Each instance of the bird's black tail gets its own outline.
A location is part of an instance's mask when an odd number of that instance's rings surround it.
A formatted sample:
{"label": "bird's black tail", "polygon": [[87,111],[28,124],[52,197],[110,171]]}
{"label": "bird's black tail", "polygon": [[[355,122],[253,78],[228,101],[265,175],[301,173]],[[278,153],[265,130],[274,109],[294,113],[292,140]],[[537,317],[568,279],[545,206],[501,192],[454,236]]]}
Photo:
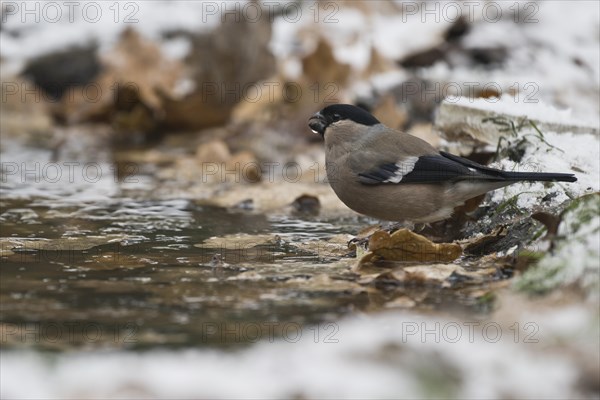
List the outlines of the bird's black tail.
{"label": "bird's black tail", "polygon": [[481,165],[470,160],[441,151],[440,154],[444,157],[458,163],[468,167],[471,172],[470,176],[471,176],[477,179],[482,179],[502,181],[550,181],[573,182],[578,181],[574,174],[562,173],[548,173],[526,172],[514,172],[501,170]]}
{"label": "bird's black tail", "polygon": [[545,173],[523,172],[513,172],[503,171],[502,175],[506,180],[517,181],[550,181],[573,182],[578,181],[574,174],[560,173]]}

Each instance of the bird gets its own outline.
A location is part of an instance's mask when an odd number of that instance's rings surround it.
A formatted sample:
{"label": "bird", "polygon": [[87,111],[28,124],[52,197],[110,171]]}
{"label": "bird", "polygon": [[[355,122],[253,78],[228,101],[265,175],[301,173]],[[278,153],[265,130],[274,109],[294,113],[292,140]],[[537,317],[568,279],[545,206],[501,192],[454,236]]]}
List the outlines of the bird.
{"label": "bird", "polygon": [[327,179],[336,195],[344,204],[357,213],[385,221],[413,224],[427,224],[448,219],[456,207],[477,196],[522,181],[552,181],[577,182],[575,175],[567,173],[511,172],[484,166],[465,158],[441,151],[416,136],[387,127],[365,109],[349,104],[332,104],[311,116],[308,123],[311,130],[323,137],[326,157],[325,167]]}

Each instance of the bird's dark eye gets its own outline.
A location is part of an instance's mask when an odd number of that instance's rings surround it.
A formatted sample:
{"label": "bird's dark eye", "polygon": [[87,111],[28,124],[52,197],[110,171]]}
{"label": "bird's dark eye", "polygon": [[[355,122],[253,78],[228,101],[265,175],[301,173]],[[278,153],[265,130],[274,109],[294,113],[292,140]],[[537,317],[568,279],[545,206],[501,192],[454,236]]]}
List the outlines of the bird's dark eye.
{"label": "bird's dark eye", "polygon": [[337,114],[333,114],[332,118],[333,122],[336,122],[341,120],[342,119],[341,115]]}

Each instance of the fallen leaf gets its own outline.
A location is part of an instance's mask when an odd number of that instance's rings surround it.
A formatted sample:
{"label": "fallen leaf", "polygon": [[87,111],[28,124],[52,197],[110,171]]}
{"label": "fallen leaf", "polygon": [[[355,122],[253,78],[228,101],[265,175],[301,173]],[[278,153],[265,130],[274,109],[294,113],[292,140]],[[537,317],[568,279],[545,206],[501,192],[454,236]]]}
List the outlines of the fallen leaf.
{"label": "fallen leaf", "polygon": [[407,296],[400,296],[395,299],[386,303],[384,307],[387,308],[411,308],[413,307],[417,304],[414,300]]}
{"label": "fallen leaf", "polygon": [[433,131],[431,123],[416,123],[410,127],[410,129],[406,132],[421,139],[426,141],[434,147],[438,148],[441,147],[441,140],[440,136]]}
{"label": "fallen leaf", "polygon": [[402,268],[408,275],[407,277],[414,281],[416,277],[424,281],[438,281],[442,282],[451,276],[455,271],[459,270],[459,266],[455,264],[431,264],[429,265],[423,265],[413,266]]}
{"label": "fallen leaf", "polygon": [[372,114],[385,125],[395,129],[399,129],[403,127],[408,120],[407,112],[397,106],[395,98],[392,94],[386,94],[376,107],[372,110]]}
{"label": "fallen leaf", "polygon": [[[303,73],[309,82],[335,82],[343,86],[349,77],[351,69],[349,65],[338,62],[334,56],[332,47],[325,39],[320,39],[314,52],[302,59]],[[318,85],[319,89],[326,89],[328,85]]]}
{"label": "fallen leaf", "polygon": [[285,211],[295,199],[304,194],[309,193],[313,196],[318,197],[321,207],[321,213],[325,212],[329,216],[346,216],[353,215],[352,211],[347,208],[335,194],[330,186],[316,183],[290,182],[281,181],[269,183],[265,181],[251,185],[233,185],[228,187],[204,185],[196,185],[190,189],[191,194],[201,204],[229,208],[234,207],[242,201],[252,200],[255,212]]}
{"label": "fallen leaf", "polygon": [[[32,83],[19,77],[11,76],[2,77],[0,88],[0,94],[2,97],[2,118],[0,118],[0,129],[4,141],[9,137],[17,137],[29,139],[39,145],[40,137],[48,136],[47,140],[52,138],[52,128],[53,122],[51,116],[52,103],[47,101],[43,91]],[[21,90],[26,90],[27,96],[22,95]]]}
{"label": "fallen leaf", "polygon": [[[254,88],[262,89],[257,83],[274,75],[276,63],[269,46],[272,27],[267,18],[261,18],[256,21],[250,21],[239,13],[231,18],[225,18],[215,30],[189,35],[191,49],[185,60],[186,70],[190,72],[188,78],[193,87],[192,92],[181,98],[166,98],[164,126],[168,129],[200,129],[223,125],[228,121],[235,106],[245,99],[256,101]],[[271,93],[263,90],[258,96],[260,101],[270,97],[264,93]]]}
{"label": "fallen leaf", "polygon": [[391,234],[384,231],[377,231],[370,238],[368,247],[369,252],[360,259],[359,265],[370,262],[383,260],[388,261],[411,262],[451,262],[458,258],[462,253],[461,246],[455,243],[434,243],[423,236],[417,234],[406,229],[401,229]]}
{"label": "fallen leaf", "polygon": [[62,102],[62,112],[68,122],[77,122],[91,120],[111,120],[119,131],[148,130],[163,117],[164,99],[174,97],[176,84],[183,74],[183,67],[180,62],[167,59],[156,44],[146,39],[131,27],[123,32],[114,48],[100,57],[103,68],[96,81],[97,92],[105,95],[97,95],[97,101],[89,101],[92,91],[77,91]]}
{"label": "fallen leaf", "polygon": [[42,238],[30,239],[9,239],[5,242],[1,242],[5,250],[8,245],[13,246],[8,250],[22,250],[55,251],[79,251],[88,250],[98,246],[114,243],[120,243],[128,238],[126,235],[107,235],[105,236],[89,236],[49,239]]}
{"label": "fallen leaf", "polygon": [[252,235],[243,233],[241,234],[233,234],[220,237],[212,237],[203,241],[202,243],[193,245],[195,247],[209,249],[245,249],[261,245],[277,244],[279,236],[272,234],[260,234]]}
{"label": "fallen leaf", "polygon": [[212,141],[199,145],[196,150],[196,158],[199,163],[223,163],[228,161],[231,157],[231,153],[226,143],[221,140],[212,140]]}

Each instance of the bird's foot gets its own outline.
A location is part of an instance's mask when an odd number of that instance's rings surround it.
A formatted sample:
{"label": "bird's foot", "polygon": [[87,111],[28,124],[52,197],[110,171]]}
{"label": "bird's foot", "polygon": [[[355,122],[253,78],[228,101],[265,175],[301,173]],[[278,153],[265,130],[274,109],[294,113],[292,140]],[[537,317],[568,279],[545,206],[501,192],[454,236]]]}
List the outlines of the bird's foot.
{"label": "bird's foot", "polygon": [[360,247],[367,251],[368,247],[368,244],[370,239],[370,235],[366,237],[355,237],[348,241],[347,243],[347,247],[352,250],[355,250]]}

